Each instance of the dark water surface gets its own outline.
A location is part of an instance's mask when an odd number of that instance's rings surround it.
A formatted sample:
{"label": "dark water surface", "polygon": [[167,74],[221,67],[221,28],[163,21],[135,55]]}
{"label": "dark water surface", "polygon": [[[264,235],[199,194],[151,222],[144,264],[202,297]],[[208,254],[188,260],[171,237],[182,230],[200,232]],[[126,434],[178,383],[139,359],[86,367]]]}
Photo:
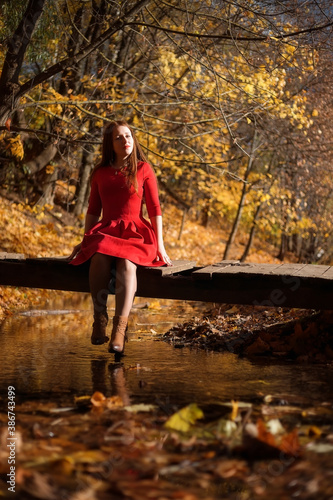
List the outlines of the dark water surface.
{"label": "dark water surface", "polygon": [[[333,390],[333,368],[329,366],[319,366],[267,363],[255,363],[230,353],[212,353],[189,348],[177,349],[161,340],[161,335],[173,325],[203,313],[205,309],[203,305],[178,301],[155,301],[149,298],[150,308],[142,308],[143,300],[137,302],[130,321],[130,339],[126,346],[126,355],[120,364],[114,363],[114,355],[108,354],[106,346],[94,346],[90,345],[91,325],[91,308],[89,299],[85,298],[80,305],[62,304],[63,308],[18,313],[0,324],[0,395],[4,403],[9,385],[15,386],[17,399],[49,399],[64,402],[73,400],[73,396],[90,395],[97,390],[108,396],[118,393],[132,403],[141,402],[177,406],[195,402],[202,404],[228,402],[232,400],[253,401],[265,395],[278,396],[293,403],[309,405],[332,400]],[[109,316],[114,313],[110,301]]]}

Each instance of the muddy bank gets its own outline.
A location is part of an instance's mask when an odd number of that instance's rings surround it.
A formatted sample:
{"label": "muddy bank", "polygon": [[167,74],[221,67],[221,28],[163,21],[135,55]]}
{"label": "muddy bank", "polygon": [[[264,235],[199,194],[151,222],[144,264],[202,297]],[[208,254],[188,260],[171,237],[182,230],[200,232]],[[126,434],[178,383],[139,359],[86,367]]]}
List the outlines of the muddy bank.
{"label": "muddy bank", "polygon": [[177,348],[186,347],[192,347],[221,352],[229,352],[248,357],[266,357],[286,361],[290,360],[302,363],[333,363],[333,312],[295,309],[269,309],[261,307],[224,305],[210,311],[205,317],[196,317],[185,323],[174,326],[162,337]]}

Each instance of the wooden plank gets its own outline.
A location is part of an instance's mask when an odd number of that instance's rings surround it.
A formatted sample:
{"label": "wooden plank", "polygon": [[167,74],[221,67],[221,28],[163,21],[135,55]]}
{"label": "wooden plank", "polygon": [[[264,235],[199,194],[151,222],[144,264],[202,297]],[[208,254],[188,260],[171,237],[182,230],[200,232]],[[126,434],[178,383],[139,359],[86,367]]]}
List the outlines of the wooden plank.
{"label": "wooden plank", "polygon": [[[138,266],[138,273],[143,274],[156,274],[160,276],[164,276],[173,274],[181,272],[187,270],[191,269],[195,266],[196,262],[187,260],[174,260],[172,266],[158,266],[146,267]],[[55,265],[60,266],[58,265],[69,266],[68,257],[46,257],[44,258],[27,258],[26,261],[30,263],[41,264],[50,266]]]}
{"label": "wooden plank", "polygon": [[36,257],[32,258],[28,257],[26,259],[27,262],[34,263],[40,263],[52,265],[53,264],[65,264],[63,265],[69,264],[68,256],[62,256],[58,257]]}
{"label": "wooden plank", "polygon": [[0,252],[0,260],[21,260],[25,259],[25,255],[24,254],[14,253]]}
{"label": "wooden plank", "polygon": [[285,280],[283,276],[245,275],[230,274],[225,276],[223,280],[205,280],[194,279],[190,276],[168,276],[161,278],[153,274],[150,279],[138,281],[138,288],[137,295],[143,297],[149,297],[199,301],[232,304],[246,304],[254,306],[273,307],[290,307],[314,309],[333,309],[333,281],[326,280],[324,287],[321,280],[316,281],[309,286],[308,281],[301,278],[296,278]]}
{"label": "wooden plank", "polygon": [[[333,309],[333,274],[330,266],[309,266],[305,275],[294,276],[290,273],[301,272],[305,264],[234,264],[225,262],[199,269],[191,267],[194,263],[190,261],[176,261],[172,267],[138,268],[138,287],[137,296],[234,304],[245,304],[269,307],[292,307],[326,309]],[[18,259],[6,259],[0,260],[0,285],[15,286],[84,292],[89,292],[88,270],[89,263],[78,266],[69,265],[65,258]],[[327,273],[331,273],[331,279],[322,279]],[[317,277],[310,273],[318,273]],[[204,277],[213,276],[208,279]]]}
{"label": "wooden plank", "polygon": [[196,263],[195,261],[183,260],[172,260],[172,266],[168,266],[162,265],[164,266],[144,267],[138,267],[138,274],[147,274],[147,272],[150,274],[156,274],[160,276],[165,276],[175,274],[184,271],[189,270],[195,267]]}
{"label": "wooden plank", "polygon": [[297,274],[305,265],[306,264],[296,263],[289,263],[287,264],[280,264],[276,269],[271,272],[274,274],[284,276],[293,276]]}
{"label": "wooden plank", "polygon": [[203,267],[192,272],[192,274],[195,279],[211,279],[213,274],[217,272],[222,272],[233,267],[240,268],[240,266],[249,265],[247,264],[242,264],[237,260],[226,260],[207,266]]}
{"label": "wooden plank", "polygon": [[266,264],[244,263],[240,263],[240,264],[221,267],[214,265],[208,266],[204,268],[197,270],[193,272],[193,277],[196,279],[212,279],[214,276],[214,279],[223,279],[227,275],[237,274],[242,275],[265,275],[269,273],[281,264]]}
{"label": "wooden plank", "polygon": [[89,292],[88,270],[89,266],[84,264],[81,266],[71,266],[64,261],[58,260],[51,265],[46,261],[35,259],[23,260],[10,261],[6,260],[0,261],[0,285],[36,288],[41,288],[59,290],[72,291]]}
{"label": "wooden plank", "polygon": [[218,268],[232,266],[244,265],[248,265],[243,263],[242,263],[238,260],[224,260],[217,263],[212,264],[213,267],[220,267]]}
{"label": "wooden plank", "polygon": [[[0,285],[60,290],[89,292],[89,282],[88,277],[89,263],[85,263],[79,266],[74,266],[69,264],[67,258],[34,258],[11,260],[0,260]],[[180,261],[174,261],[174,266],[149,267],[151,268],[138,267],[138,280],[150,282],[151,276],[157,276],[162,286],[161,279],[165,276],[175,274],[193,268],[194,262],[182,260]]]}
{"label": "wooden plank", "polygon": [[326,270],[328,271],[325,271],[321,277],[321,278],[328,279],[333,279],[333,266],[331,266]]}
{"label": "wooden plank", "polygon": [[308,278],[315,277],[321,277],[329,268],[329,266],[325,265],[308,265],[310,264],[306,265],[296,273],[296,276]]}
{"label": "wooden plank", "polygon": [[248,263],[242,265],[238,268],[234,268],[228,269],[225,270],[224,274],[234,274],[239,270],[240,274],[253,275],[268,275],[278,267],[281,265],[279,264],[264,264]]}

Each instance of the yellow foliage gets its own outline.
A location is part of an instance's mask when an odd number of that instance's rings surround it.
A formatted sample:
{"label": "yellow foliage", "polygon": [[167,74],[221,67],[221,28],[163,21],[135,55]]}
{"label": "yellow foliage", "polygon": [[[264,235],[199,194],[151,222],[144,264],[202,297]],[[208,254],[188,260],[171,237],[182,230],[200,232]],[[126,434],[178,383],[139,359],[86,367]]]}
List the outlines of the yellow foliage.
{"label": "yellow foliage", "polygon": [[[58,226],[46,218],[44,212],[36,207],[30,207],[20,203],[15,204],[4,198],[0,197],[0,216],[4,230],[1,235],[0,252],[21,253],[29,257],[65,256],[70,254],[74,245],[80,241],[81,235],[81,230],[70,226]],[[9,314],[11,309],[21,309],[29,307],[52,296],[52,292],[45,290],[41,290],[7,287],[0,287],[0,317],[5,314]]]}
{"label": "yellow foliage", "polygon": [[24,156],[24,149],[23,144],[19,135],[15,137],[7,139],[7,144],[5,148],[9,155],[19,160],[22,160]]}
{"label": "yellow foliage", "polygon": [[57,115],[61,114],[63,110],[62,106],[59,104],[57,104],[57,101],[61,101],[68,100],[68,98],[67,98],[55,91],[56,90],[52,87],[48,87],[45,93],[46,98],[54,99],[55,103],[56,104],[48,105],[47,107],[51,112]]}
{"label": "yellow foliage", "polygon": [[55,169],[53,165],[48,165],[45,170],[47,171],[45,172],[49,175],[51,175],[53,173]]}

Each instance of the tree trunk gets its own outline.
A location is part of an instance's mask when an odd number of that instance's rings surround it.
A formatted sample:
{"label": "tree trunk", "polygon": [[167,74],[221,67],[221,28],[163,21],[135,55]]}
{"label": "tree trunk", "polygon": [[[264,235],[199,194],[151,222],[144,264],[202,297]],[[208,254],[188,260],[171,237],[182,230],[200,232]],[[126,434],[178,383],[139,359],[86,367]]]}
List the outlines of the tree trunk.
{"label": "tree trunk", "polygon": [[250,232],[249,238],[245,249],[240,261],[243,262],[245,261],[248,255],[252,245],[255,233],[257,227],[256,222],[261,211],[262,207],[262,203],[259,203],[253,218],[252,225]]}
{"label": "tree trunk", "polygon": [[12,37],[8,43],[8,48],[4,62],[0,80],[0,125],[4,125],[13,109],[15,109],[19,96],[20,87],[19,82],[19,78],[26,50],[29,44],[34,30],[38,20],[43,11],[44,5],[46,0],[29,0],[28,6],[22,19]]}
{"label": "tree trunk", "polygon": [[279,260],[283,261],[285,257],[287,244],[287,236],[284,231],[281,236],[280,248],[279,253],[277,257]]}
{"label": "tree trunk", "polygon": [[139,0],[121,17],[114,20],[109,27],[96,40],[81,47],[78,52],[71,56],[61,60],[37,74],[21,85],[18,82],[25,53],[28,46],[37,21],[41,14],[46,0],[29,0],[26,11],[19,25],[9,43],[9,48],[6,55],[0,80],[0,126],[4,126],[11,112],[16,109],[19,99],[38,85],[46,81],[55,75],[70,67],[78,64],[98,48],[115,33],[124,28],[124,26],[138,14],[150,0]]}
{"label": "tree trunk", "polygon": [[42,177],[42,194],[36,203],[38,206],[42,207],[45,205],[53,205],[54,201],[55,184],[57,180],[58,176],[58,169],[54,168],[53,172],[49,174],[45,173]]}
{"label": "tree trunk", "polygon": [[189,209],[184,208],[182,217],[181,224],[178,236],[178,241],[181,241],[182,236],[185,224],[186,217],[188,210]]}
{"label": "tree trunk", "polygon": [[[254,236],[257,228],[257,221],[261,211],[265,203],[265,202],[260,201],[258,205],[257,206],[253,219],[248,241],[245,249],[240,261],[243,262],[245,261],[250,251],[251,247],[253,243]],[[267,186],[264,190],[263,194],[265,195],[269,194],[275,181],[274,177],[269,186]],[[275,156],[273,155],[270,161],[269,167],[266,174],[270,174],[273,164]]]}
{"label": "tree trunk", "polygon": [[52,161],[58,151],[57,147],[53,144],[50,144],[35,158],[24,165],[29,175],[32,176],[40,171],[51,161]]}
{"label": "tree trunk", "polygon": [[[63,95],[67,95],[69,89],[76,90],[74,85],[80,83],[80,78],[77,77],[77,69],[74,64],[70,68],[66,68],[62,74],[59,86],[59,93]],[[71,37],[69,40],[67,48],[67,53],[69,57],[73,56],[78,50],[80,42],[79,31],[74,29]],[[81,31],[82,27],[82,23],[83,5],[77,9],[74,18],[73,22]]]}
{"label": "tree trunk", "polygon": [[254,152],[256,147],[257,141],[257,133],[255,132],[252,142],[251,153],[248,159],[248,163],[244,177],[244,184],[243,184],[241,196],[237,211],[236,217],[235,218],[233,224],[226,246],[223,257],[224,260],[227,260],[238,229],[242,214],[243,209],[245,202],[247,191],[247,180],[252,169],[254,162]]}
{"label": "tree trunk", "polygon": [[84,212],[86,196],[87,191],[89,191],[89,179],[91,171],[93,166],[94,150],[93,149],[89,150],[84,148],[83,152],[80,171],[79,176],[79,181],[77,186],[75,195],[76,199],[74,210],[74,215],[79,215]]}

